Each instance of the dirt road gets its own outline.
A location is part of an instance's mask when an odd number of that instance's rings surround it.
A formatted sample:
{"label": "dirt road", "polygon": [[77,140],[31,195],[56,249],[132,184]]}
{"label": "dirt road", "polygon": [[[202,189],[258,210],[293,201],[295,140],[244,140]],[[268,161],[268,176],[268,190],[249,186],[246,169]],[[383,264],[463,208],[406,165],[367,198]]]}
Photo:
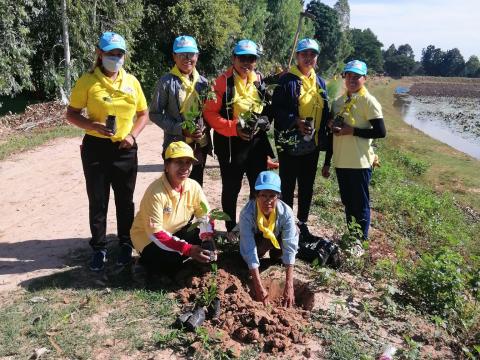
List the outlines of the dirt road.
{"label": "dirt road", "polygon": [[[0,194],[2,200],[0,207],[0,292],[14,289],[27,280],[50,274],[65,267],[65,258],[80,248],[88,249],[89,232],[88,221],[88,205],[79,151],[81,137],[70,139],[58,139],[36,149],[14,156],[7,160],[0,162]],[[138,205],[147,186],[156,178],[163,169],[163,161],[160,156],[164,133],[155,125],[149,124],[139,137],[139,169],[134,201]],[[219,207],[221,186],[216,160],[209,157],[204,188],[212,207]],[[116,224],[113,195],[112,191],[110,201],[107,234],[116,234]],[[238,204],[243,205],[247,187],[245,183]],[[224,224],[219,224],[218,228],[222,230]]]}

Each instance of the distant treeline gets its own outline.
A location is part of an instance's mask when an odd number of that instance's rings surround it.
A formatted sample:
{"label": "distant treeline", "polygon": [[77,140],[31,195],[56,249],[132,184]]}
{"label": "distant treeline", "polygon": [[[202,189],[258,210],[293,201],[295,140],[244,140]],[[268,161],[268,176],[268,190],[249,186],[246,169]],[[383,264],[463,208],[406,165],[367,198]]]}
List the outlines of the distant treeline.
{"label": "distant treeline", "polygon": [[[200,71],[210,77],[215,76],[229,64],[233,43],[242,38],[249,38],[258,43],[263,49],[262,59],[259,63],[260,70],[267,74],[287,65],[300,15],[304,8],[304,0],[74,0],[0,0],[0,95],[13,95],[27,91],[33,91],[42,99],[52,98],[69,89],[68,80],[73,81],[90,68],[94,60],[96,43],[102,31],[115,31],[127,38],[128,48],[127,68],[139,78],[148,95],[159,76],[171,66],[171,48],[174,37],[183,34],[193,35],[197,40],[201,51],[198,67]],[[315,16],[315,20],[305,19],[300,37],[314,37],[320,42],[319,70],[326,77],[339,72],[344,62],[356,58],[366,61],[373,72],[386,72],[392,75],[422,74],[448,76],[479,76],[479,59],[473,56],[466,64],[456,48],[445,53],[431,46],[425,49],[421,64],[415,63],[411,47],[407,44],[396,49],[393,45],[387,50],[382,52],[383,45],[371,30],[349,29],[350,8],[347,0],[339,0],[332,8],[316,0],[312,0],[305,9]]]}

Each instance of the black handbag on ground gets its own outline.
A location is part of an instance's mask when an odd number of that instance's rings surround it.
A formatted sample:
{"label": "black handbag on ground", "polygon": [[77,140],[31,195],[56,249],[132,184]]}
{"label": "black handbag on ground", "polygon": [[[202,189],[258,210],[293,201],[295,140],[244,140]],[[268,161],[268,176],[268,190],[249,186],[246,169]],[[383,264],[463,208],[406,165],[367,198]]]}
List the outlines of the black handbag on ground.
{"label": "black handbag on ground", "polygon": [[339,247],[334,243],[328,240],[318,237],[315,241],[307,243],[304,242],[300,242],[297,256],[298,258],[308,262],[312,262],[316,259],[318,259],[318,264],[321,266],[328,266],[334,268],[338,268],[340,265],[340,254]]}

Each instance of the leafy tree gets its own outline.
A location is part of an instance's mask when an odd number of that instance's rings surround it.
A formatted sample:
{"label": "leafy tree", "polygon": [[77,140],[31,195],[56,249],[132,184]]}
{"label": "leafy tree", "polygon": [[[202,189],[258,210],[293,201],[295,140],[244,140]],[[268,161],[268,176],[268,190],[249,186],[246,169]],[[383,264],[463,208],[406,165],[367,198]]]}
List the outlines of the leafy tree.
{"label": "leafy tree", "polygon": [[349,0],[339,0],[334,4],[334,9],[337,13],[339,18],[339,20],[341,27],[342,32],[343,32],[349,29],[350,23],[350,7],[348,1]]}
{"label": "leafy tree", "polygon": [[440,48],[437,48],[433,45],[429,45],[427,48],[422,50],[422,54],[421,63],[426,75],[437,76],[441,75],[442,70],[441,69],[443,61],[444,53]]}
{"label": "leafy tree", "polygon": [[386,59],[390,57],[396,56],[398,54],[397,51],[397,50],[394,44],[391,44],[389,48],[387,50],[383,51],[383,55],[384,59]]}
{"label": "leafy tree", "polygon": [[405,45],[400,45],[398,48],[397,55],[403,55],[413,60],[414,60],[415,57],[414,54],[412,47],[408,44],[403,44]]}
{"label": "leafy tree", "polygon": [[415,61],[404,55],[396,55],[385,59],[384,68],[387,73],[392,76],[402,76],[411,75],[415,66]]}
{"label": "leafy tree", "polygon": [[474,55],[472,55],[468,60],[465,65],[465,76],[470,77],[480,77],[480,61],[478,57]]}
{"label": "leafy tree", "polygon": [[[286,66],[291,53],[295,34],[300,14],[303,10],[303,5],[301,0],[268,0],[268,8],[269,16],[265,25],[264,54],[263,58],[261,62],[265,67],[270,68],[274,65]],[[301,33],[299,38],[307,37],[313,37],[314,33],[314,28],[311,20],[304,20]]]}
{"label": "leafy tree", "polygon": [[457,48],[452,49],[445,52],[440,49],[430,44],[427,48],[422,50],[422,65],[427,75],[436,76],[460,76],[464,74],[465,62],[463,57]]}
{"label": "leafy tree", "polygon": [[336,58],[337,65],[343,64],[343,61],[350,56],[354,49],[352,45],[352,40],[351,35],[349,31],[350,23],[350,8],[347,0],[338,0],[334,6],[334,8],[338,15],[341,27],[341,37]]}
{"label": "leafy tree", "polygon": [[[134,53],[135,44],[133,33],[139,26],[143,13],[142,0],[119,1],[113,0],[86,0],[82,1],[68,0],[67,5],[69,36],[71,51],[71,72],[74,80],[92,66],[95,56],[95,47],[102,32],[107,31],[113,31],[117,32],[126,38],[129,56]],[[58,94],[59,87],[63,87],[64,81],[64,68],[63,64],[64,56],[62,38],[61,14],[60,1],[47,0],[31,25],[32,41],[36,50],[36,55],[29,60],[33,71],[37,76],[33,77],[35,89],[44,97],[51,98]]]}
{"label": "leafy tree", "polygon": [[12,0],[1,0],[0,5],[0,42],[3,46],[0,46],[0,95],[13,95],[24,90],[29,90],[33,89],[32,76],[32,71],[29,61],[30,57],[35,53],[35,47],[29,38],[31,33],[30,26],[31,21],[35,18],[43,5],[43,0],[16,1]]}
{"label": "leafy tree", "polygon": [[384,68],[387,73],[392,76],[403,76],[412,74],[413,70],[415,66],[414,54],[410,44],[400,45],[397,51],[393,43],[387,50],[383,52],[384,64]]}
{"label": "leafy tree", "polygon": [[268,4],[268,0],[258,0],[253,2],[246,0],[234,0],[233,3],[237,5],[240,14],[242,14],[241,19],[239,37],[249,39],[259,44],[263,44],[265,37],[265,24],[270,14],[267,9]]}
{"label": "leafy tree", "polygon": [[346,60],[349,61],[355,59],[361,60],[367,63],[368,67],[376,72],[380,72],[383,71],[383,58],[381,49],[383,45],[377,38],[377,36],[368,28],[364,30],[358,29],[351,29],[350,33],[352,37],[352,43],[354,50],[352,54]]}
{"label": "leafy tree", "polygon": [[239,37],[241,20],[237,5],[227,0],[199,0],[161,1],[150,0],[146,3],[144,20],[136,35],[138,42],[135,55],[132,63],[148,97],[151,92],[157,80],[174,63],[171,59],[173,40],[180,35],[190,35],[196,38],[200,51],[198,66],[208,76],[216,76],[219,71],[230,63],[230,57],[234,42]]}
{"label": "leafy tree", "polygon": [[453,49],[449,50],[445,53],[443,58],[441,75],[446,76],[459,76],[463,75],[465,66],[465,62],[463,57],[457,47]]}
{"label": "leafy tree", "polygon": [[318,58],[318,65],[323,72],[331,67],[337,67],[337,61],[342,34],[338,13],[333,9],[317,0],[312,0],[307,6],[307,11],[315,15],[316,19],[315,24],[315,38],[319,43],[321,47],[321,52]]}

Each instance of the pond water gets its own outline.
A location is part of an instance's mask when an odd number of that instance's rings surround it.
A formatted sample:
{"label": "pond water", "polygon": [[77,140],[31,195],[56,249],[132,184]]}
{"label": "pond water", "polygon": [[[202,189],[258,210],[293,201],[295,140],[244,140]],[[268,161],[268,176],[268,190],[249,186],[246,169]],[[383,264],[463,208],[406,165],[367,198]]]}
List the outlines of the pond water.
{"label": "pond water", "polygon": [[421,96],[414,97],[400,91],[395,93],[395,100],[394,105],[401,111],[404,121],[430,136],[444,143],[477,159],[480,159],[480,99],[476,98],[463,98],[443,97]]}

